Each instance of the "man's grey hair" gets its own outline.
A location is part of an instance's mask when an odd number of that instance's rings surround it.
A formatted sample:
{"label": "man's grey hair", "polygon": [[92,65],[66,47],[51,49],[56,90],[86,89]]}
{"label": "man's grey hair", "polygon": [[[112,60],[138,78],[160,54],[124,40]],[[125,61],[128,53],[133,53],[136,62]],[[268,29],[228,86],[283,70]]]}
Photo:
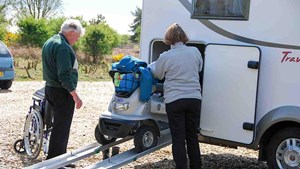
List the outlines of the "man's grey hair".
{"label": "man's grey hair", "polygon": [[83,37],[85,30],[82,26],[79,20],[75,19],[68,19],[66,20],[65,20],[63,24],[62,23],[60,33],[66,33],[64,32],[74,31],[80,33],[81,37],[82,35]]}

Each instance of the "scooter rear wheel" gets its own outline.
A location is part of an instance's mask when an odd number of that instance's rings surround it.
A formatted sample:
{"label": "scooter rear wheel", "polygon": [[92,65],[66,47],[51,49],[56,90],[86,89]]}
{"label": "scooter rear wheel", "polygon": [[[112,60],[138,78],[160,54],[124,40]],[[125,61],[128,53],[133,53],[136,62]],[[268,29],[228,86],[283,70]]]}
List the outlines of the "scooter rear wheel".
{"label": "scooter rear wheel", "polygon": [[154,127],[153,126],[143,125],[137,129],[137,130],[135,134],[134,139],[135,150],[139,152],[141,152],[151,148],[157,145],[158,139],[158,135]]}

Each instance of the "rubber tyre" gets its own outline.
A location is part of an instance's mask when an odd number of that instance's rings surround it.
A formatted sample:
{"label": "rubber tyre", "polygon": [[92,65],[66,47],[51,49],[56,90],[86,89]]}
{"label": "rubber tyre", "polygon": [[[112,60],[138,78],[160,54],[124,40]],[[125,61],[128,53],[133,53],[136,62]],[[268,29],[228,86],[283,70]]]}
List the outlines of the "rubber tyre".
{"label": "rubber tyre", "polygon": [[157,145],[158,137],[158,135],[156,131],[155,127],[146,125],[141,125],[137,130],[134,137],[134,143],[135,149],[137,152],[141,152],[151,148]]}
{"label": "rubber tyre", "polygon": [[32,110],[28,115],[26,119],[24,130],[24,145],[27,155],[32,159],[36,159],[39,155],[41,150],[43,139],[43,120],[40,113],[37,111],[33,109]]}
{"label": "rubber tyre", "polygon": [[19,139],[15,141],[13,146],[14,148],[14,150],[16,153],[23,154],[26,152],[25,149],[24,144],[24,140],[23,139]]}
{"label": "rubber tyre", "polygon": [[[284,143],[293,143],[290,141],[297,141],[295,142],[295,146],[289,147],[293,149],[293,153],[296,153],[291,157],[289,158],[294,159],[294,155],[298,156],[299,159],[300,155],[300,128],[294,127],[288,127],[290,128],[285,128],[280,130],[277,132],[272,136],[270,141],[266,148],[267,160],[267,161],[269,168],[276,169],[284,169],[286,168],[295,169],[299,168],[299,163],[297,168],[290,165],[288,165],[286,159],[290,159],[288,158],[285,158],[284,154],[291,153],[286,149],[285,148],[286,144]],[[280,159],[279,157],[281,157],[281,161]]]}
{"label": "rubber tyre", "polygon": [[12,80],[7,80],[9,81],[4,81],[1,83],[0,84],[0,88],[5,90],[9,89],[12,85]]}
{"label": "rubber tyre", "polygon": [[99,126],[98,124],[95,129],[95,138],[99,144],[104,145],[111,143],[116,141],[116,138],[111,137],[103,135],[100,131]]}

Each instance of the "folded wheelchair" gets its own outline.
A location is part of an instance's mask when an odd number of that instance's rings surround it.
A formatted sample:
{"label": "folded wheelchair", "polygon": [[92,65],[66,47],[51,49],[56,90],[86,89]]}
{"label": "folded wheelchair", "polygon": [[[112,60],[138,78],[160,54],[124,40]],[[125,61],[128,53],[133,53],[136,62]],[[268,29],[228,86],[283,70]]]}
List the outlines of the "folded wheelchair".
{"label": "folded wheelchair", "polygon": [[44,96],[45,96],[44,88],[43,88],[36,91],[33,95],[32,99],[33,103],[30,107],[26,118],[24,127],[23,138],[16,140],[13,146],[15,151],[20,154],[28,154],[29,158],[36,159],[39,155],[41,150],[43,150],[44,155],[47,156],[50,137],[53,124],[53,112],[50,105]]}

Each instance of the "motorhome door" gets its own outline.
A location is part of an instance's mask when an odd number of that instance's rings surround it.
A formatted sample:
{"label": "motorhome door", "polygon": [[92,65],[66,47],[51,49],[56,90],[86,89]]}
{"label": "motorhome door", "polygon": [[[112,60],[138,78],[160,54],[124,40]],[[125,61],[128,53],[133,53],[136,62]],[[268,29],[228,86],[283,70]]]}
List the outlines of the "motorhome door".
{"label": "motorhome door", "polygon": [[260,51],[258,47],[240,46],[230,45],[208,44],[205,51],[202,94],[203,94],[200,123],[200,133],[205,136],[242,143],[249,144],[253,141],[253,133],[256,105],[258,74]]}

